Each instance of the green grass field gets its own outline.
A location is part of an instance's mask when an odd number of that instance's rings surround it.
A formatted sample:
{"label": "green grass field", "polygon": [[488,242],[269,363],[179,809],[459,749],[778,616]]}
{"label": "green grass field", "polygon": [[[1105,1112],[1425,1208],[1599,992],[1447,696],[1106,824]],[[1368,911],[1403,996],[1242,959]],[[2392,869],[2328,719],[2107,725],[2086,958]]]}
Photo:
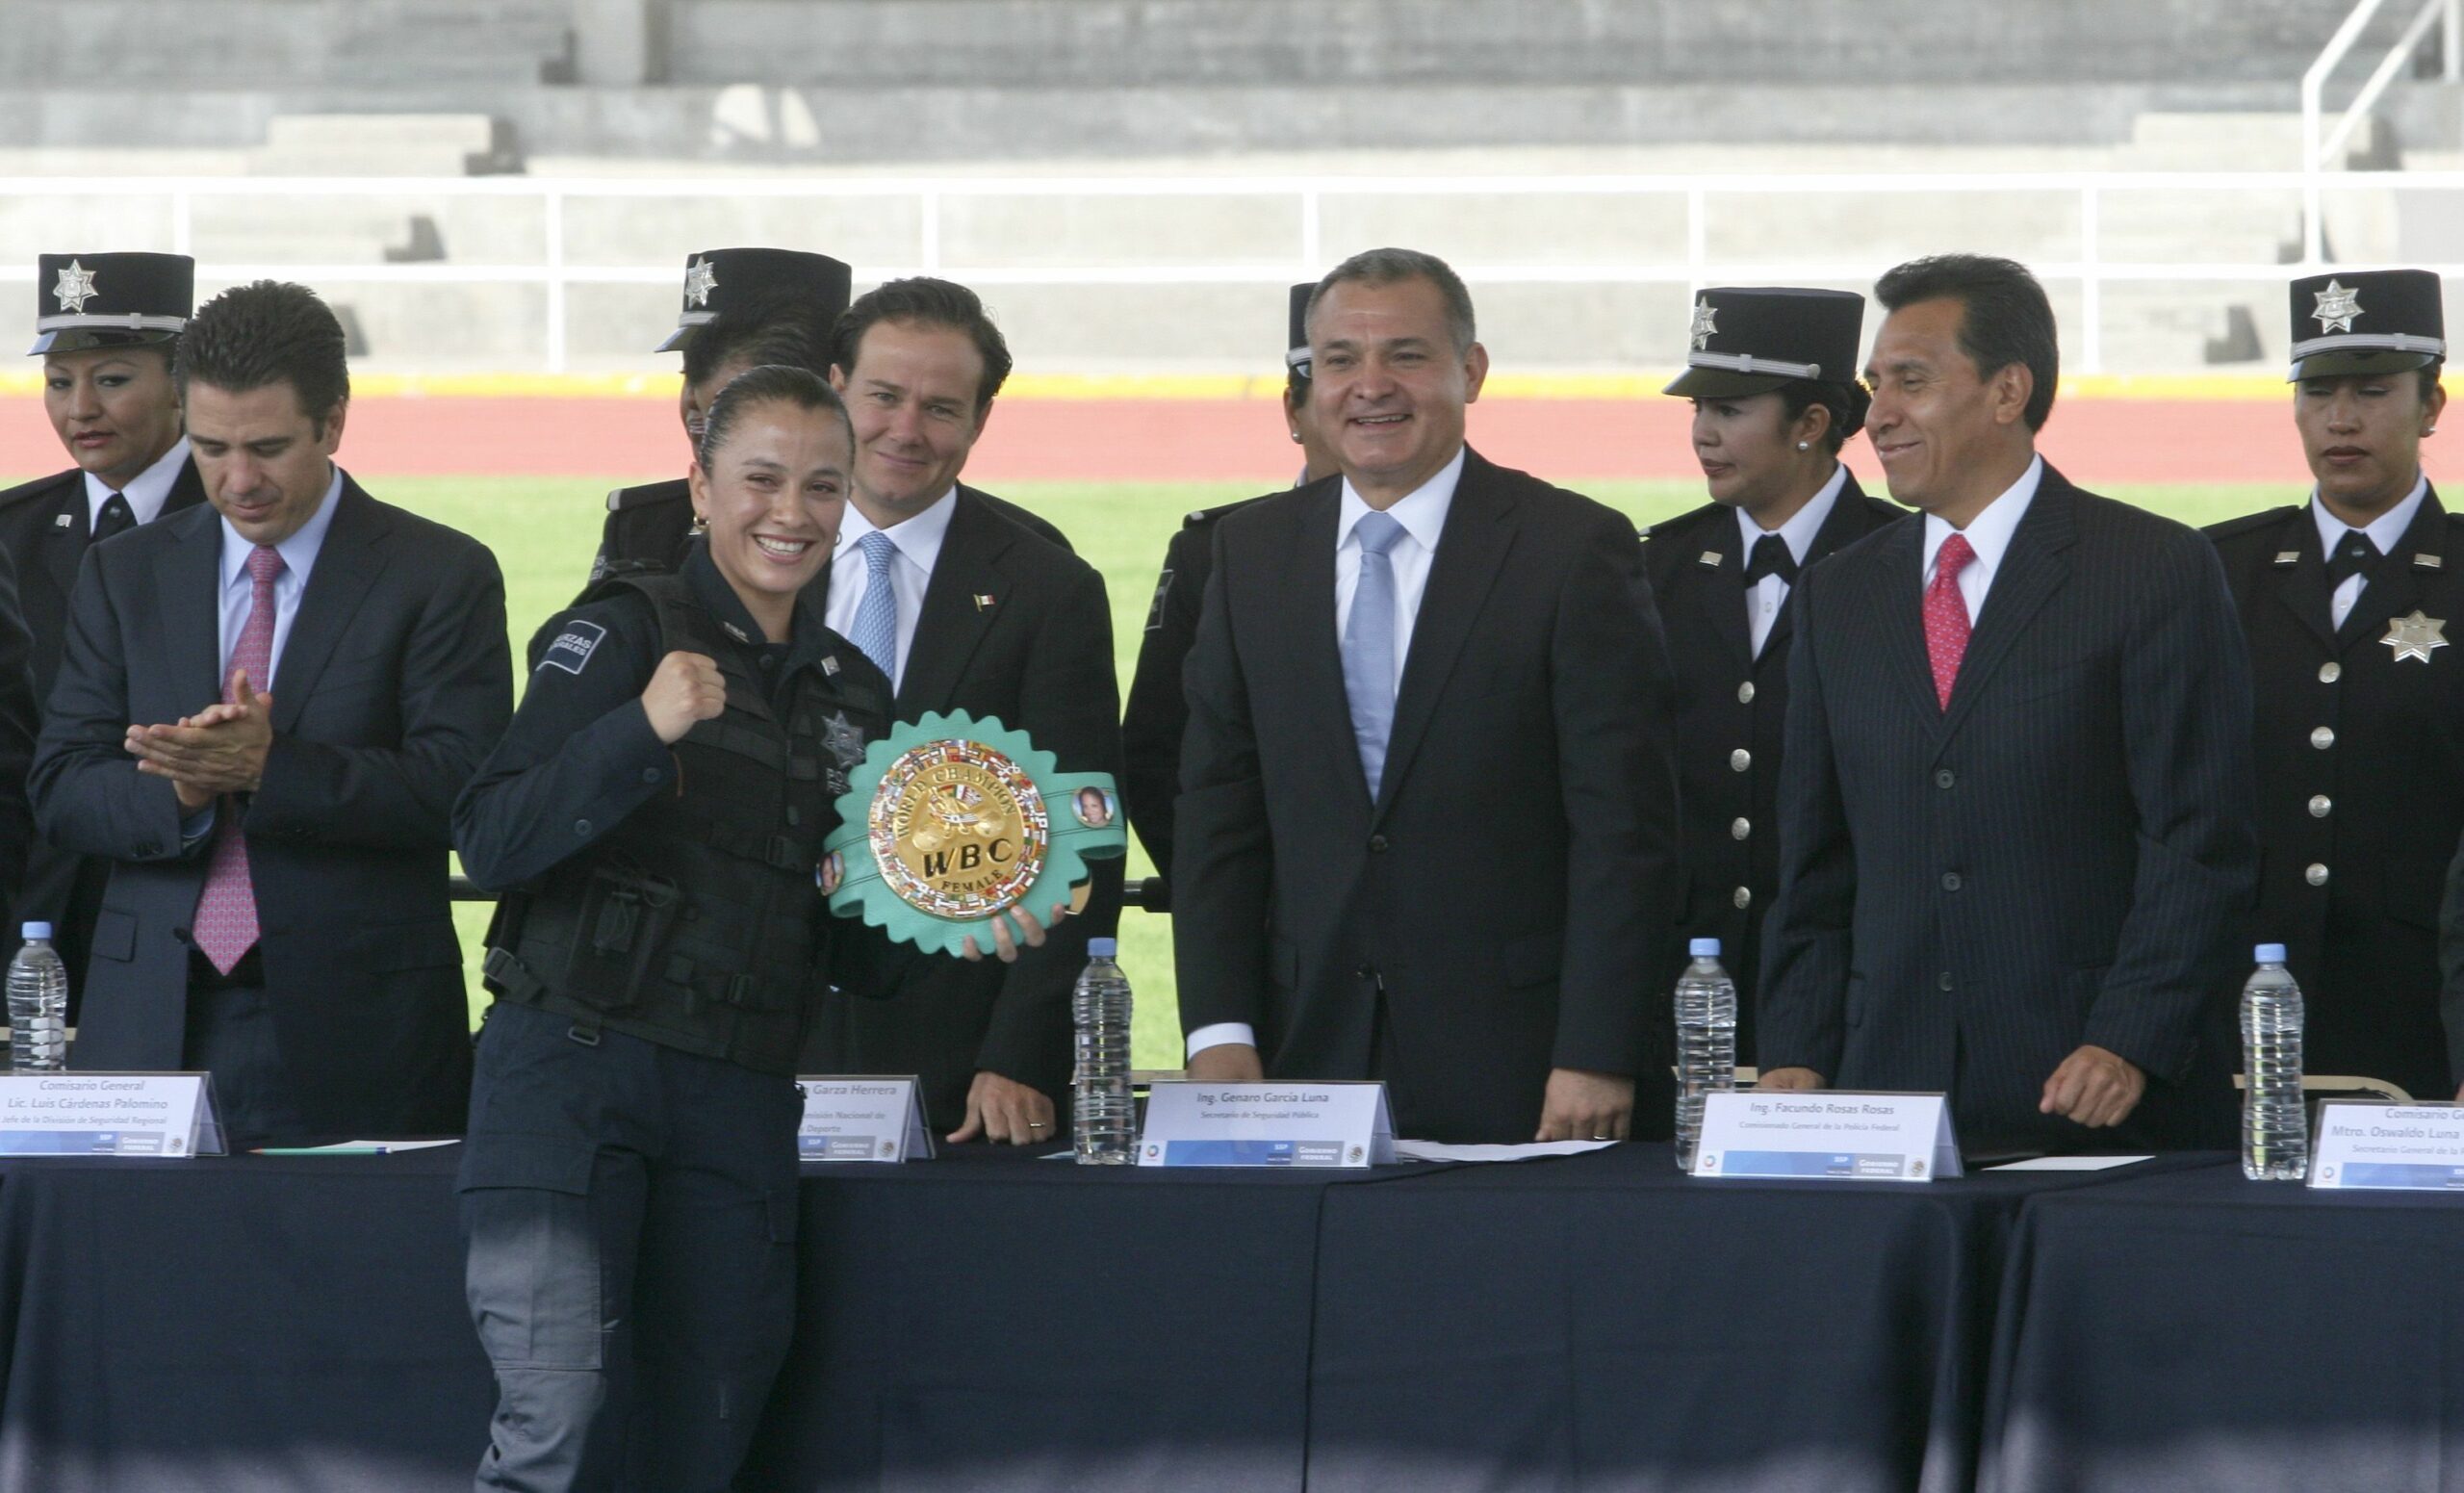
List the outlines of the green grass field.
{"label": "green grass field", "polygon": [[[462,478],[387,479],[372,476],[369,485],[381,496],[469,532],[492,546],[504,569],[516,656],[532,630],[576,592],[597,543],[604,493],[627,478]],[[1001,490],[1060,525],[1107,579],[1113,606],[1117,668],[1125,692],[1165,544],[1187,511],[1250,495],[1241,487],[1210,484],[1123,485],[1032,484]],[[1135,1057],[1141,1067],[1180,1067],[1169,918],[1129,912],[1120,932],[1123,964],[1138,992]],[[2259,486],[2110,488],[2117,495],[2192,524],[2204,524],[2291,500],[2296,495]],[[1701,487],[1691,482],[1630,482],[1595,486],[1595,495],[1649,524],[1701,502]],[[484,999],[475,970],[487,909],[475,905],[461,909],[461,933],[472,962],[470,985],[475,1007]],[[1149,862],[1133,837],[1129,875],[1148,875]]]}

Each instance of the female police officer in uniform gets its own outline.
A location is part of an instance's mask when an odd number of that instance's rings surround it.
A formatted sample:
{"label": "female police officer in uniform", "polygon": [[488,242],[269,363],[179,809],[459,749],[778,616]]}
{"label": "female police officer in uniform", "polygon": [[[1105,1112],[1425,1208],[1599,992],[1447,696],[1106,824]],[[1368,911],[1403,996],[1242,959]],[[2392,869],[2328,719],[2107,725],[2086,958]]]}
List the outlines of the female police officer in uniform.
{"label": "female police officer in uniform", "polygon": [[[890,686],[860,652],[823,625],[819,590],[805,590],[833,553],[853,447],[844,406],[813,373],[769,365],[740,375],[714,401],[690,480],[696,513],[709,528],[675,574],[619,577],[552,622],[517,718],[456,806],[456,844],[475,882],[508,891],[492,933],[485,973],[498,997],[480,1042],[461,1179],[469,1300],[500,1390],[491,1447],[475,1480],[479,1489],[643,1488],[677,1493],[726,1488],[743,1454],[791,1329],[799,1094],[792,1068],[829,927],[814,873],[849,769],[888,724]],[[1041,926],[1022,915],[996,952],[1041,940]]]}

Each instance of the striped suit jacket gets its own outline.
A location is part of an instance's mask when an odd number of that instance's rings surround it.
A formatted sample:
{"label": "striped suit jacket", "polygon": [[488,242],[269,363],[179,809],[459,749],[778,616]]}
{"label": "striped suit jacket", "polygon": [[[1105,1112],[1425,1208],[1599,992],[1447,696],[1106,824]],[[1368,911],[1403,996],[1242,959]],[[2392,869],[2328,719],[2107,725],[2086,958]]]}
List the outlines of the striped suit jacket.
{"label": "striped suit jacket", "polygon": [[[1912,514],[1843,551],[1794,588],[1796,638],[1782,788],[1782,884],[1766,931],[1759,1019],[1762,1067],[1808,1066],[1840,1089],[1948,1091],[1964,1147],[1983,1149],[2216,1144],[2230,1114],[2231,996],[2247,952],[2233,945],[2255,889],[2256,855],[2250,683],[2233,605],[2212,548],[2189,528],[2074,487],[2049,466],[1987,594],[1947,709],[1937,703],[1920,615],[1923,518]],[[2112,1049],[2149,1075],[2149,1095],[2118,1134],[2036,1113],[2045,1078],[2083,1043]]]}

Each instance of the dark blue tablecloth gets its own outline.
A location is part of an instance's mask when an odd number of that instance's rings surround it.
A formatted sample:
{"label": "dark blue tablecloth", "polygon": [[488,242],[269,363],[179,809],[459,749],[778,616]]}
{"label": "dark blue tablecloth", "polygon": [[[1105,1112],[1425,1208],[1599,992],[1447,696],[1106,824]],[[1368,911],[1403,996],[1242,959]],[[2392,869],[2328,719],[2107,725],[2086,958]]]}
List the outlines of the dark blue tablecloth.
{"label": "dark blue tablecloth", "polygon": [[2464,1493],[2464,1196],[2312,1193],[2297,1184],[2247,1182],[2228,1160],[2202,1170],[2039,1197],[2030,1203],[2015,1242],[1999,1319],[1984,1484],[1990,1493]]}
{"label": "dark blue tablecloth", "polygon": [[1324,1203],[1310,1426],[1309,1486],[1343,1493],[1612,1489],[1753,1489],[1777,1493],[1945,1492],[1969,1486],[1981,1429],[1986,1361],[2006,1241],[2024,1201],[2124,1173],[1988,1173],[1927,1184],[1704,1181],[1680,1176],[1665,1145],[1632,1145],[1555,1162],[1458,1171],[1398,1187],[1330,1193]]}

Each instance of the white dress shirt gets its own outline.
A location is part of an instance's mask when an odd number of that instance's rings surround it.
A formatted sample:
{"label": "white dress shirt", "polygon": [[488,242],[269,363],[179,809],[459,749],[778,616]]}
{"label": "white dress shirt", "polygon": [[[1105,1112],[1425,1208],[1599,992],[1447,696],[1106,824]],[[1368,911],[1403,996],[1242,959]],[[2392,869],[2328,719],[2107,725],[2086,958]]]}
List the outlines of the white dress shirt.
{"label": "white dress shirt", "polygon": [[[162,512],[184,464],[189,460],[192,447],[184,435],[162,456],[118,491],[128,504],[138,525],[152,523]],[[83,477],[89,504],[89,535],[94,532],[100,521],[101,511],[115,490],[90,472]]]}
{"label": "white dress shirt", "polygon": [[1964,529],[1955,529],[1948,522],[1934,514],[1926,515],[1920,595],[1932,585],[1938,552],[1953,532],[1964,534],[1976,557],[1960,572],[1957,580],[1972,626],[1981,615],[1987,595],[2011,542],[2040,486],[2044,467],[2040,456],[2034,458],[2019,479],[1985,506]]}
{"label": "white dress shirt", "polygon": [[[274,547],[285,562],[274,583],[276,617],[270,654],[272,679],[250,681],[259,694],[271,690],[280,673],[280,663],[304,590],[333,519],[344,481],[343,471],[337,466],[316,512],[299,529]],[[221,520],[219,634],[220,679],[227,688],[234,649],[248,620],[254,592],[246,562],[256,546]]]}
{"label": "white dress shirt", "polygon": [[[1459,449],[1452,459],[1425,483],[1385,510],[1405,530],[1388,552],[1395,581],[1395,680],[1399,691],[1418,611],[1439,539],[1465,464],[1464,450]],[[1355,532],[1360,520],[1372,511],[1346,476],[1341,487],[1336,536],[1336,611],[1339,638],[1348,634],[1353,599],[1357,590],[1363,551]],[[1255,1045],[1255,1031],[1248,1022],[1223,1022],[1201,1027],[1189,1035],[1186,1051],[1191,1059],[1209,1047],[1226,1044]]]}
{"label": "white dress shirt", "polygon": [[[1778,532],[1797,566],[1803,567],[1813,540],[1833,509],[1847,478],[1848,471],[1842,464],[1810,501],[1776,530],[1765,530],[1741,507],[1735,510],[1745,560],[1750,562],[1755,544],[1768,533]],[[1751,654],[1758,658],[1791,586],[1784,576],[1774,574],[1761,577],[1746,593]]]}
{"label": "white dress shirt", "polygon": [[[2418,476],[2408,496],[2363,529],[2382,555],[2390,553],[2411,525],[2427,492],[2426,474]],[[2320,501],[2314,488],[2310,507],[2322,543],[2322,554],[2331,559],[2351,527],[2332,514]],[[2349,615],[2367,582],[2367,576],[2357,574],[2345,578],[2331,596],[2331,624],[2339,630]]]}
{"label": "white dress shirt", "polygon": [[858,610],[870,584],[870,570],[860,546],[864,534],[884,532],[896,547],[888,569],[896,605],[895,667],[889,671],[894,691],[901,683],[917,627],[926,591],[955,511],[956,484],[941,498],[916,515],[879,531],[851,501],[845,508],[838,546],[832,561],[825,619],[831,630],[852,637]]}
{"label": "white dress shirt", "polygon": [[[1401,525],[1405,532],[1387,553],[1395,583],[1395,682],[1399,690],[1420,605],[1436,550],[1464,465],[1464,451],[1459,450],[1453,458],[1425,483],[1383,511]],[[1336,534],[1336,607],[1339,640],[1348,636],[1352,601],[1357,590],[1363,552],[1357,536],[1357,524],[1373,511],[1347,477],[1342,482]]]}

